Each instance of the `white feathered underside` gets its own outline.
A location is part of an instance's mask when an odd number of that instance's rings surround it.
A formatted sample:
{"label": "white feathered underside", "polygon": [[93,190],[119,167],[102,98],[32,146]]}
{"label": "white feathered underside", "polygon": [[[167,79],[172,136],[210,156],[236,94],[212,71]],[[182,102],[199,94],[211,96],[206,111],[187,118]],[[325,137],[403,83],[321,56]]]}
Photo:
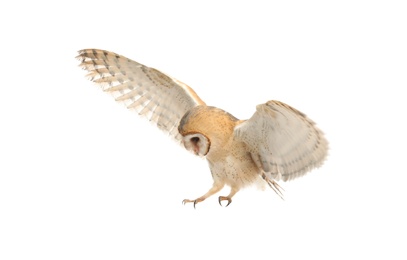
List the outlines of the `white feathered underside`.
{"label": "white feathered underside", "polygon": [[293,108],[279,101],[270,101],[265,104],[258,105],[255,114],[248,120],[243,122],[235,128],[235,138],[246,143],[253,159],[260,169],[264,171],[268,177],[276,180],[283,179],[284,181],[293,179],[302,175],[314,168],[319,167],[323,162],[327,154],[328,144],[321,131],[316,127],[314,122],[307,118],[304,114]]}
{"label": "white feathered underside", "polygon": [[181,137],[177,129],[179,121],[186,112],[193,107],[204,103],[196,94],[192,89],[183,83],[176,80],[155,69],[143,65],[118,54],[102,50],[89,49],[79,51],[77,58],[81,60],[80,66],[89,72],[88,77],[105,91],[111,93],[116,100],[125,104],[127,108],[135,110],[141,115],[146,116],[150,121],[154,123],[161,129],[167,132],[177,140],[180,141]]}

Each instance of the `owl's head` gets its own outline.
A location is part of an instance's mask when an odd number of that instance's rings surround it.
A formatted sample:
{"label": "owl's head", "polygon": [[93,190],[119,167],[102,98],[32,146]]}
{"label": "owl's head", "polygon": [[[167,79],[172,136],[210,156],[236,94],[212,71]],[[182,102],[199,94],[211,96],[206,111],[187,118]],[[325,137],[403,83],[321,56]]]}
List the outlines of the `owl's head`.
{"label": "owl's head", "polygon": [[193,108],[186,113],[181,120],[178,128],[179,132],[183,137],[183,142],[186,149],[200,156],[205,156],[209,153],[216,151],[222,147],[232,135],[233,129],[237,120],[237,119],[228,113],[220,109],[213,107],[201,105]]}

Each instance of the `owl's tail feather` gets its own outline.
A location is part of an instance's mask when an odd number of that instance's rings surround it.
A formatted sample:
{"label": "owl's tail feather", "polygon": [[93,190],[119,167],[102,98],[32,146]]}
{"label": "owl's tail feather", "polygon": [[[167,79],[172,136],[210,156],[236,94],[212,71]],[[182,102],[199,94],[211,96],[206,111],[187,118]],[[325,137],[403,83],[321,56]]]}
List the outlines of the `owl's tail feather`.
{"label": "owl's tail feather", "polygon": [[283,200],[284,200],[282,191],[284,191],[284,190],[278,183],[273,180],[269,179],[263,172],[262,177],[267,183],[274,192]]}

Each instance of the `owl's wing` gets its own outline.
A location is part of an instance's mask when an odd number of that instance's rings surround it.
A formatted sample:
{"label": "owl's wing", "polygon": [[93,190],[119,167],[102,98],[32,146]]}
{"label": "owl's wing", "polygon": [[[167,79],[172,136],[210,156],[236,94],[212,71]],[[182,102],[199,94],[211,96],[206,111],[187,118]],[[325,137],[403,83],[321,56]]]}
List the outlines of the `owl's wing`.
{"label": "owl's wing", "polygon": [[194,106],[205,104],[189,86],[153,68],[148,67],[125,57],[112,52],[94,49],[85,49],[80,51],[77,57],[81,62],[80,66],[89,72],[87,76],[94,82],[98,84],[103,90],[112,94],[116,100],[124,103],[127,108],[135,110],[141,115],[145,116],[152,122],[179,141],[181,138],[177,128],[180,120],[185,113]]}
{"label": "owl's wing", "polygon": [[246,144],[253,159],[259,168],[265,172],[268,177],[276,180],[283,179],[284,181],[293,179],[300,176],[322,164],[327,154],[328,147],[328,143],[323,134],[306,115],[282,102],[276,101],[269,101],[265,104],[258,105],[253,116],[235,127],[234,134],[236,139],[242,141]]}

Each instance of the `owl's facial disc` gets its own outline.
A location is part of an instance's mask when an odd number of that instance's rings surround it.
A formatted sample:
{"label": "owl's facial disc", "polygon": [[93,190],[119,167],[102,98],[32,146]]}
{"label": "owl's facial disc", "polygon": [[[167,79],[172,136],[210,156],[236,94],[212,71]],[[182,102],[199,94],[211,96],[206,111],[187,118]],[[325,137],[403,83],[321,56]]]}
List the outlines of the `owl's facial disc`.
{"label": "owl's facial disc", "polygon": [[192,134],[188,134],[183,137],[183,142],[186,149],[192,152],[196,155],[201,156],[205,156],[209,151],[210,146],[210,142],[208,138],[205,136],[201,134],[197,133],[190,133]]}

